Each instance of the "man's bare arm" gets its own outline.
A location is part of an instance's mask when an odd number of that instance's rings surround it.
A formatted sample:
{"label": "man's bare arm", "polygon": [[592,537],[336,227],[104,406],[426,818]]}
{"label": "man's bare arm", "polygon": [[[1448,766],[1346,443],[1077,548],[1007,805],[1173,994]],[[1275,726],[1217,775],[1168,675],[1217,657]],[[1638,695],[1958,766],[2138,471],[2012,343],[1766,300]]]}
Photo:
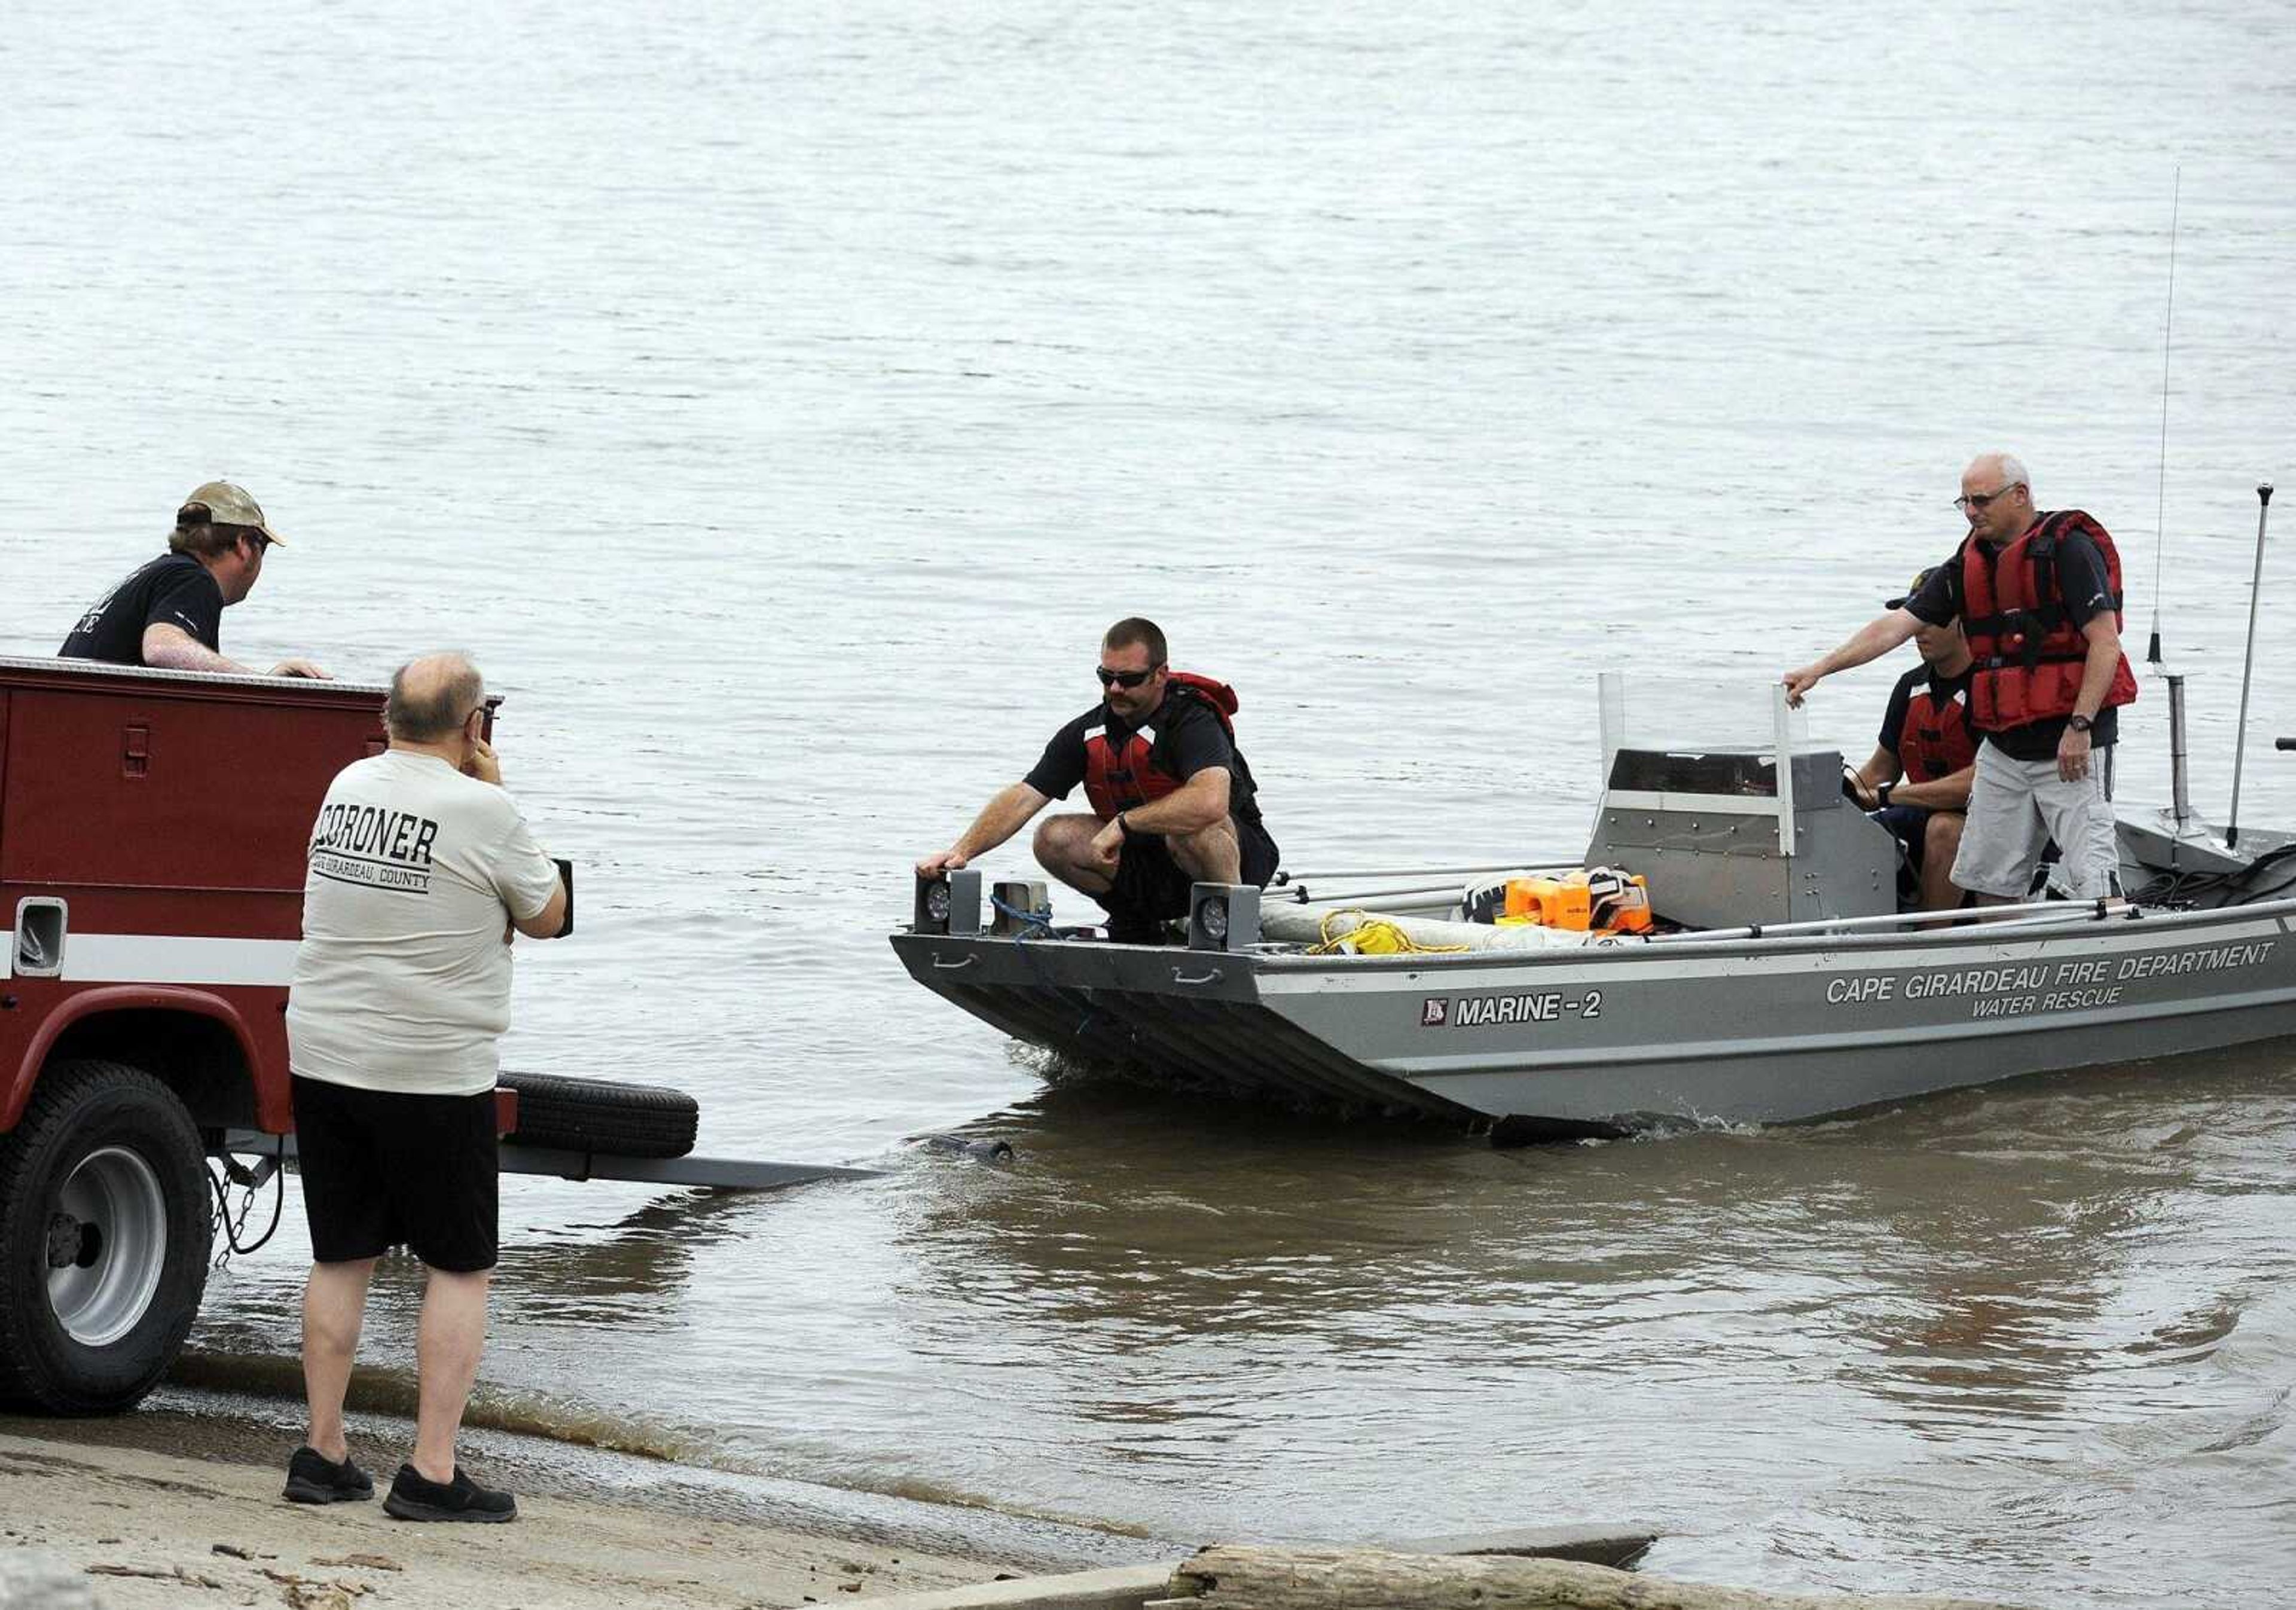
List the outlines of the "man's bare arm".
{"label": "man's bare arm", "polygon": [[1976,766],[1972,764],[1948,775],[1924,782],[1910,782],[1898,785],[1892,789],[1892,803],[1922,806],[1935,811],[1963,811],[1966,809]]}
{"label": "man's bare arm", "polygon": [[1230,813],[1232,777],[1226,766],[1212,765],[1196,772],[1181,788],[1160,799],[1119,813],[1133,830],[1160,835],[1182,835],[1195,832],[1225,820]]}
{"label": "man's bare arm", "polygon": [[557,937],[562,928],[570,897],[562,877],[556,880],[552,895],[542,910],[530,919],[513,919],[513,925],[521,934],[533,939],[548,939]]}
{"label": "man's bare arm", "polygon": [[[2080,628],[2087,643],[2082,681],[2075,699],[2075,713],[2094,719],[2103,706],[2122,655],[2117,623],[2110,610],[2095,615]],[[2068,781],[2087,775],[2092,740],[2089,734],[2067,726],[2061,739],[2058,757],[2060,776]]]}
{"label": "man's bare arm", "polygon": [[155,668],[255,675],[254,670],[207,648],[182,628],[163,623],[155,623],[146,625],[140,642],[144,665]]}
{"label": "man's bare arm", "polygon": [[2076,699],[2076,711],[2093,719],[2101,709],[2123,653],[2116,621],[2109,610],[2094,617],[2081,629],[2087,644],[2082,682]]}
{"label": "man's bare arm", "polygon": [[1883,785],[1896,783],[1903,775],[1902,764],[1897,753],[1884,746],[1878,746],[1873,755],[1854,774],[1860,807],[1869,810],[1877,808],[1876,790]]}
{"label": "man's bare arm", "polygon": [[1812,664],[1786,673],[1783,679],[1787,690],[1789,703],[1798,707],[1808,691],[1826,675],[1867,663],[1896,649],[1914,637],[1923,623],[1907,610],[1898,608],[1874,619],[1848,640]]}
{"label": "man's bare arm", "polygon": [[[183,629],[165,623],[154,623],[146,626],[140,644],[143,663],[150,667],[247,675],[266,674],[208,649]],[[309,659],[294,658],[280,662],[266,674],[275,676],[331,680],[329,673]]]}
{"label": "man's bare arm", "polygon": [[916,862],[918,874],[929,876],[943,870],[963,869],[972,859],[1004,843],[1049,803],[1049,797],[1024,781],[1013,783],[992,797],[951,847]]}

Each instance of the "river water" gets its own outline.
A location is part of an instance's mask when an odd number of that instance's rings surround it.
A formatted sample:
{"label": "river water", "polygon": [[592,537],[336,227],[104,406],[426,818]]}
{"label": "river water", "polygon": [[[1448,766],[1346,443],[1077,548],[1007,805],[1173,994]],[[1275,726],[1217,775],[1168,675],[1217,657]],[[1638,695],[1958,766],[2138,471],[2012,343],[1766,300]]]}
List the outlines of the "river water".
{"label": "river water", "polygon": [[[488,1386],[517,1416],[745,1472],[1203,1537],[1383,1538],[1573,1518],[1659,1524],[1654,1569],[1777,1587],[1944,1590],[2064,1605],[2267,1605],[2296,1581],[2296,1056],[2287,1046],[2032,1082],[1812,1127],[1513,1152],[1041,1081],[1003,1040],[909,985],[883,943],[909,900],[907,871],[1089,700],[1096,633],[1135,611],[1242,692],[1242,738],[1292,867],[1449,864],[1578,851],[1595,794],[1595,674],[1656,666],[1751,687],[1840,638],[1956,539],[1955,478],[1975,450],[2021,451],[2045,506],[2084,505],[2122,538],[2139,644],[2160,601],[2171,661],[2192,674],[2197,797],[2224,813],[2259,479],[2296,468],[2288,288],[2296,282],[2296,12],[2286,5],[2016,4],[1759,11],[1691,0],[1609,6],[867,0],[753,5],[125,4],[12,16],[1,174],[2,651],[47,653],[85,601],[155,549],[181,493],[216,474],[245,481],[291,539],[225,636],[248,659],[303,652],[368,680],[419,649],[467,645],[502,692],[504,769],[550,847],[581,862],[579,937],[523,952],[511,1067],[670,1082],[701,1098],[705,1153],[871,1163],[882,1179],[709,1203],[637,1188],[513,1182]],[[291,1355],[303,1247],[291,1190],[280,1243],[217,1281],[193,1344],[224,1361]],[[2288,565],[2273,554],[2243,818],[2296,820],[2296,771],[2267,739],[2296,726]],[[1822,689],[1812,727],[1863,755],[1894,664]],[[2123,797],[2163,797],[2165,701],[2155,682],[2124,724]],[[907,1143],[955,1128],[1018,1148],[1002,1170]],[[2173,193],[2180,193],[2164,486],[2161,341]],[[406,1285],[376,1305],[369,1356],[405,1358]]]}

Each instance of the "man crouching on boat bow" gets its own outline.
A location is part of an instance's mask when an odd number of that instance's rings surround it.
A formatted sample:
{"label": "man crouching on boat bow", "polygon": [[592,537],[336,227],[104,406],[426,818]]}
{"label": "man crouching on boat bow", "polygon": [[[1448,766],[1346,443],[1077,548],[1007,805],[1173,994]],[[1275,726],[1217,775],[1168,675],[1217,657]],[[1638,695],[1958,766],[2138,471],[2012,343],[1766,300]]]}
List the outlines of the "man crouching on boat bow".
{"label": "man crouching on boat bow", "polygon": [[1263,825],[1249,767],[1234,746],[1232,722],[1237,697],[1226,684],[1168,667],[1165,636],[1152,622],[1131,617],[1111,626],[1103,640],[1097,673],[1104,700],[1059,730],[1029,775],[996,794],[951,847],[916,862],[921,876],[959,868],[1009,839],[1049,804],[1083,783],[1093,812],[1053,815],[1037,827],[1032,848],[1040,865],[1055,879],[1099,900],[1110,911],[1109,936],[1119,943],[1160,944],[1165,919],[1185,916],[1193,881],[1266,885],[1276,871],[1279,850]]}
{"label": "man crouching on boat bow", "polygon": [[2101,524],[2079,510],[2044,513],[2035,508],[2025,466],[2012,454],[1981,454],[1964,470],[1956,503],[1969,524],[1969,535],[1914,593],[1815,663],[1784,674],[1788,699],[1794,705],[1825,675],[1873,660],[1906,642],[1924,625],[1942,625],[1959,615],[1973,661],[1968,711],[1982,740],[1951,881],[1987,904],[2023,900],[2049,838],[2060,846],[2063,874],[2076,899],[2104,898],[2118,893],[2119,853],[2113,818],[2095,755],[2117,738],[2116,707],[2136,698],[2135,677],[2120,648],[2121,571],[2114,543]]}

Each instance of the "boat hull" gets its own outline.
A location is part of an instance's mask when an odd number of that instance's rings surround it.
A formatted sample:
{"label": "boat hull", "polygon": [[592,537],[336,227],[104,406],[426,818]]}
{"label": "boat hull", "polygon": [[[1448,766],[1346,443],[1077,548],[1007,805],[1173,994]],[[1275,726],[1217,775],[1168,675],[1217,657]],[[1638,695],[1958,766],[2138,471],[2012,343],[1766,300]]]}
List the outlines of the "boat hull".
{"label": "boat hull", "polygon": [[895,934],[894,947],[917,980],[1013,1036],[1077,1058],[1124,1065],[1136,1077],[1332,1110],[1505,1123],[1531,1132],[1620,1132],[1659,1125],[1793,1122],[2038,1072],[2128,1062],[2296,1034],[2296,900],[2265,905],[1921,934],[1672,942],[1556,952],[1321,958],[1267,952],[1201,952],[1064,940]]}

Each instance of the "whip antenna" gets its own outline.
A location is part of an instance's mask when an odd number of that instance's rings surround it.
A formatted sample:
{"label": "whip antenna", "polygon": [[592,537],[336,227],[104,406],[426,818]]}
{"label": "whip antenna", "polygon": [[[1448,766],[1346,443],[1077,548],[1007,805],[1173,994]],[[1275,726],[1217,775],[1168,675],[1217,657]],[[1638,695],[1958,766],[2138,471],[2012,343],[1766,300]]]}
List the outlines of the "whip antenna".
{"label": "whip antenna", "polygon": [[2161,393],[2159,489],[2156,508],[2155,579],[2152,598],[2152,618],[2147,654],[2148,664],[2158,668],[2161,664],[2161,557],[2165,543],[2165,489],[2169,380],[2170,340],[2173,323],[2174,281],[2181,191],[2181,164],[2176,168],[2173,191],[2168,294],[2163,331],[2163,377]]}
{"label": "whip antenna", "polygon": [[2238,838],[2238,811],[2245,733],[2253,659],[2268,503],[2275,488],[2269,482],[2259,484],[2256,490],[2260,503],[2246,654],[2244,659],[2239,721],[2236,728],[2234,763],[2231,804],[2224,841],[2228,849],[2236,847]]}

